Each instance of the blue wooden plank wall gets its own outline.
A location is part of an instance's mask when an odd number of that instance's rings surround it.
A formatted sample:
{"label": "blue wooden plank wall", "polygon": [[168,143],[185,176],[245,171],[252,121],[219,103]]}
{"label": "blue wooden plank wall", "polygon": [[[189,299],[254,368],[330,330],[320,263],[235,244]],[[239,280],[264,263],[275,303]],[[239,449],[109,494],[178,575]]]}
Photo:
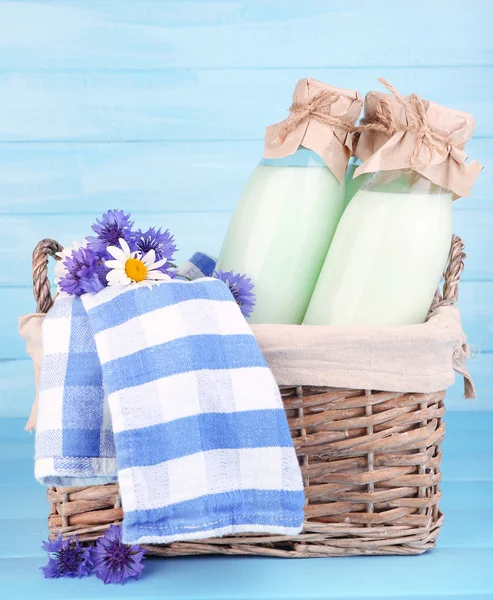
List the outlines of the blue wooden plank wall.
{"label": "blue wooden plank wall", "polygon": [[455,229],[466,240],[468,260],[460,295],[464,324],[472,343],[483,353],[470,364],[478,385],[479,399],[474,403],[461,400],[461,382],[450,391],[448,406],[450,410],[493,410],[493,203],[493,122],[491,115],[493,88],[492,3],[485,0],[421,0],[400,4],[392,0],[342,2],[329,0],[173,0],[0,0],[0,416],[20,417],[27,414],[33,391],[31,367],[17,333],[16,316],[33,310],[29,253],[42,237],[55,237],[65,244],[84,235],[95,216],[111,206],[131,210],[141,224],[163,224],[177,234],[181,260],[198,248],[216,254],[241,189],[261,155],[264,126],[285,118],[293,86],[300,77],[311,76],[339,86],[367,91],[376,87],[378,76],[384,76],[403,93],[413,92],[455,108],[472,112],[478,122],[468,153],[486,165],[471,198],[456,202]]}

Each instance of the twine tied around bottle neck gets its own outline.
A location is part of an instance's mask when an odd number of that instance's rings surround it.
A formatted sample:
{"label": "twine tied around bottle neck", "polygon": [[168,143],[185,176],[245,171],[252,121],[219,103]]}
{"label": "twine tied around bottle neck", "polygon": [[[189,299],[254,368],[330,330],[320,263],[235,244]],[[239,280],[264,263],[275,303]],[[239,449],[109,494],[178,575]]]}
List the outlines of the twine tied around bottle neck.
{"label": "twine tied around bottle neck", "polygon": [[[430,126],[428,119],[424,102],[417,94],[411,94],[405,98],[387,81],[383,78],[379,78],[380,82],[391,92],[398,103],[404,109],[407,121],[407,126],[396,120],[392,103],[388,98],[379,98],[374,115],[361,121],[361,125],[355,128],[356,133],[367,131],[386,134],[389,138],[398,132],[408,132],[416,135],[416,140],[410,158],[411,165],[415,168],[423,168],[430,164],[433,157],[433,150],[446,157],[452,147],[460,150],[464,149],[464,144],[457,144],[449,140],[447,136],[439,133]],[[428,149],[429,155],[428,161],[418,165],[418,158],[424,145]]]}
{"label": "twine tied around bottle neck", "polygon": [[290,114],[284,125],[278,135],[279,140],[281,144],[285,141],[286,137],[302,123],[305,119],[314,119],[323,124],[344,129],[342,130],[354,132],[354,124],[340,117],[330,115],[330,107],[340,99],[340,94],[332,91],[322,90],[312,98],[311,102],[307,103],[294,103],[289,107]]}

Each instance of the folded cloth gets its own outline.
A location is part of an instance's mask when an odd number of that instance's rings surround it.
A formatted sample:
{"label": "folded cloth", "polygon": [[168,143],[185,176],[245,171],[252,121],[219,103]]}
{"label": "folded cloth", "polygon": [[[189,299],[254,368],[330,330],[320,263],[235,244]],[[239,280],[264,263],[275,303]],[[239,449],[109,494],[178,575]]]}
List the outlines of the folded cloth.
{"label": "folded cloth", "polygon": [[181,264],[177,269],[176,274],[178,278],[189,280],[193,280],[204,277],[208,277],[212,275],[215,269],[216,263],[216,259],[202,252],[195,252],[189,260]]}
{"label": "folded cloth", "polygon": [[455,371],[464,377],[464,398],[475,398],[474,384],[465,364],[471,353],[461,326],[459,310],[453,306],[442,306],[433,311],[426,323],[422,324],[390,327],[281,325],[253,325],[252,329],[259,345],[280,387],[301,385],[401,392],[430,393],[445,390],[454,383]]}
{"label": "folded cloth", "polygon": [[35,450],[35,476],[43,485],[74,486],[110,483],[116,481],[116,463],[112,427],[109,412],[102,385],[102,373],[94,339],[85,310],[79,298],[60,293],[44,320],[42,326],[43,344]]}
{"label": "folded cloth", "polygon": [[[142,284],[124,288],[106,288],[96,295],[84,295],[82,300],[97,349],[111,414],[124,516],[123,537],[126,543],[162,543],[245,532],[296,534],[302,527],[304,498],[302,480],[278,388],[249,328],[227,287],[217,279],[204,278],[191,282],[175,280],[149,288]],[[67,366],[57,398],[62,405],[67,401],[63,381],[81,383],[88,373],[95,382],[96,371],[84,368],[76,374],[78,356],[72,357],[72,338],[85,339],[87,352],[94,352],[83,332],[75,333],[73,324]],[[80,435],[81,452],[95,446],[84,441],[87,410],[80,410],[70,424]],[[53,418],[45,408],[42,386],[38,419],[44,433]],[[60,423],[59,410],[55,416],[59,425],[51,427],[64,440],[66,422]],[[44,369],[60,368],[44,359],[42,381],[50,376]],[[49,475],[60,476],[60,466],[53,464],[54,473],[43,472],[45,483]],[[79,314],[80,302],[73,300],[72,314]],[[104,406],[104,397],[93,398],[94,406]],[[80,321],[85,333],[87,321]]]}

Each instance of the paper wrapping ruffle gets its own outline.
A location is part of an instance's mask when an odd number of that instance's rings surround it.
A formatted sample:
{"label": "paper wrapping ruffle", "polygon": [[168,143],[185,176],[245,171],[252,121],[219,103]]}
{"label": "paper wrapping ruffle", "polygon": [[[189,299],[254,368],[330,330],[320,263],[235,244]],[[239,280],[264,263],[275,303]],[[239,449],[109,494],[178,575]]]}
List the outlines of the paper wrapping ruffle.
{"label": "paper wrapping ruffle", "polygon": [[[362,130],[354,153],[363,163],[355,170],[354,177],[365,173],[412,168],[434,183],[453,192],[455,199],[462,196],[468,196],[479,173],[483,168],[478,161],[471,161],[466,164],[467,156],[462,148],[472,136],[475,126],[475,122],[471,114],[441,106],[431,101],[422,100],[426,108],[427,125],[437,134],[446,137],[449,143],[444,154],[423,143],[415,160],[412,160],[413,153],[420,142],[418,132],[406,131],[396,131],[393,135],[369,130]],[[372,91],[367,94],[365,100],[365,121],[378,121],[378,106],[382,99],[390,103],[394,120],[398,126],[408,127],[408,120],[406,111],[393,94],[386,94]]]}
{"label": "paper wrapping ruffle", "polygon": [[[348,161],[353,151],[353,135],[346,127],[339,127],[321,122],[311,115],[304,119],[282,140],[279,135],[292,118],[291,114],[286,120],[266,128],[264,154],[265,158],[273,159],[285,157],[293,154],[302,146],[316,152],[325,162],[339,181],[343,180]],[[361,95],[356,91],[339,88],[327,85],[315,79],[301,79],[297,84],[293,94],[293,105],[308,105],[322,92],[326,92],[339,95],[338,99],[326,109],[328,115],[341,121],[341,125],[346,124],[354,125],[359,117],[363,103]]]}
{"label": "paper wrapping ruffle", "polygon": [[466,365],[470,352],[460,321],[460,313],[456,307],[438,307],[426,323],[396,327],[372,327],[285,325],[252,325],[252,330],[279,386],[307,386],[373,390],[406,393],[431,393],[444,390],[453,385],[456,371],[464,377],[464,398],[475,398],[475,387]]}

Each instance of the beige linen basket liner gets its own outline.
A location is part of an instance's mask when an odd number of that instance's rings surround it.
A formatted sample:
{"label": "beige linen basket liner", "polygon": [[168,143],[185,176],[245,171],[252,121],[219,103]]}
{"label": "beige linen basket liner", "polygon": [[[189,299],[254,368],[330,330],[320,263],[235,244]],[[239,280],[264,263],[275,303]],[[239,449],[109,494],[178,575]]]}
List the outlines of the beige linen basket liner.
{"label": "beige linen basket liner", "polygon": [[[445,391],[427,394],[382,392],[373,390],[322,388],[296,386],[280,389],[303,478],[306,498],[304,527],[301,534],[293,536],[269,535],[241,535],[147,547],[150,554],[166,556],[205,554],[244,554],[283,557],[316,557],[362,555],[418,555],[435,546],[443,519],[439,509],[441,473],[441,444],[445,431],[443,420]],[[48,522],[51,539],[61,533],[65,537],[77,534],[82,541],[93,541],[103,534],[110,524],[119,524],[123,518],[118,483],[98,486],[49,488],[46,495],[51,506]],[[53,240],[42,240],[33,252],[33,281],[38,313],[46,313],[53,303],[47,271],[48,258],[63,248]],[[458,287],[464,257],[462,240],[454,235],[442,292],[437,292],[432,306],[456,304]]]}

